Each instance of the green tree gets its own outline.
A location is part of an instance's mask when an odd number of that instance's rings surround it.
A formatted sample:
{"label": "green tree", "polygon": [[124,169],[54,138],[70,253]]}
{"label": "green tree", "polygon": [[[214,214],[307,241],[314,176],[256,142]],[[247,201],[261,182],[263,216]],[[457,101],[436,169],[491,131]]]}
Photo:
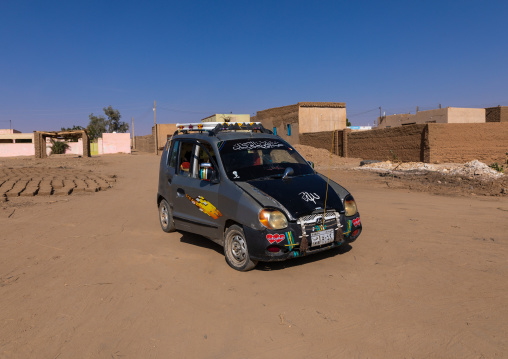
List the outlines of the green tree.
{"label": "green tree", "polygon": [[88,134],[91,140],[94,140],[101,137],[102,133],[113,133],[111,132],[123,133],[128,132],[129,126],[127,123],[120,121],[121,117],[119,110],[111,108],[112,106],[102,108],[107,118],[103,116],[95,116],[92,112],[89,116],[90,121],[87,127]]}
{"label": "green tree", "polygon": [[351,122],[346,118],[346,126],[349,127],[351,126]]}
{"label": "green tree", "polygon": [[124,133],[128,131],[129,129],[129,125],[125,122],[120,121],[121,116],[119,110],[112,109],[112,105],[108,107],[103,108],[105,114],[108,118],[107,122],[108,128],[108,132],[110,133],[115,132],[120,133]]}
{"label": "green tree", "polygon": [[101,137],[102,133],[104,133],[108,132],[107,129],[107,122],[104,116],[95,116],[92,112],[89,116],[90,121],[88,127],[87,125],[87,129],[90,140],[94,140],[100,137]]}

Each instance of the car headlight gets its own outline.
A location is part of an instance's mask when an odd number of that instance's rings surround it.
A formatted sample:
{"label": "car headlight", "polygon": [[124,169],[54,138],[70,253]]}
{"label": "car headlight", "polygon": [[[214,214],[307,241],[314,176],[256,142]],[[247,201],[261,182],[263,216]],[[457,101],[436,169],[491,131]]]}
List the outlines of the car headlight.
{"label": "car headlight", "polygon": [[345,210],[345,215],[348,216],[352,216],[356,214],[357,212],[357,207],[355,201],[351,195],[347,195],[344,202]]}
{"label": "car headlight", "polygon": [[259,220],[264,227],[271,229],[283,229],[287,227],[288,223],[285,215],[281,211],[277,210],[267,209],[262,209],[259,214]]}

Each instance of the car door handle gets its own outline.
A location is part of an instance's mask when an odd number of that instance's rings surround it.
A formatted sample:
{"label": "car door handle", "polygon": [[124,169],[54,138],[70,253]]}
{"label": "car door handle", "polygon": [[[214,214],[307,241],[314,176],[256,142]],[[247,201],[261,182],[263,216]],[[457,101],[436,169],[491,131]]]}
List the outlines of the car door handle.
{"label": "car door handle", "polygon": [[185,191],[183,189],[179,188],[177,190],[177,197],[185,197]]}

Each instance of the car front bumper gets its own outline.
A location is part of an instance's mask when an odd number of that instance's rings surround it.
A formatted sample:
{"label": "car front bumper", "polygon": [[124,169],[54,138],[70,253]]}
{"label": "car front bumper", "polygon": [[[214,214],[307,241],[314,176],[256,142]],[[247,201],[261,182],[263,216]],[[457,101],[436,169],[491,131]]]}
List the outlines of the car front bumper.
{"label": "car front bumper", "polygon": [[[336,223],[328,224],[325,228],[334,230],[334,239],[332,242],[318,246],[311,246],[310,232],[308,227],[306,228],[307,250],[302,250],[301,245],[303,240],[302,231],[302,225],[295,223],[289,223],[288,227],[283,230],[270,230],[266,229],[261,231],[247,227],[243,227],[246,238],[249,251],[249,256],[254,260],[269,262],[270,261],[283,261],[289,259],[310,255],[334,248],[338,247],[343,244],[355,241],[361,233],[362,227],[358,212],[356,215],[349,217],[340,216],[341,227],[339,228]],[[336,232],[342,230],[342,234]]]}

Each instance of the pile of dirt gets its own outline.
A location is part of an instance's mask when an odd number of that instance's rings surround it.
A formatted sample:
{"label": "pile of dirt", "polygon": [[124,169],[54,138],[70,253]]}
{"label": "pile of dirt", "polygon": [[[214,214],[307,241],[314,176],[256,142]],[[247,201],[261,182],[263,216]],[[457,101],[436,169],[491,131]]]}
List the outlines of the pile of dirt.
{"label": "pile of dirt", "polygon": [[430,164],[418,162],[399,163],[390,161],[373,163],[358,167],[362,159],[354,158],[345,158],[334,155],[330,156],[330,152],[326,150],[303,145],[294,145],[295,149],[307,160],[314,162],[317,170],[321,172],[330,168],[341,172],[340,176],[343,181],[349,180],[354,182],[359,170],[367,172],[377,172],[382,182],[368,176],[363,179],[372,181],[372,187],[383,185],[393,189],[404,189],[417,192],[427,192],[439,195],[464,196],[508,196],[508,177],[499,172],[476,160],[463,164]]}
{"label": "pile of dirt", "polygon": [[508,178],[504,177],[498,179],[482,180],[466,176],[444,174],[437,172],[429,172],[425,174],[411,173],[412,172],[393,174],[385,172],[378,175],[383,178],[387,187],[397,189],[406,189],[417,192],[426,192],[438,195],[465,196],[508,196]]}
{"label": "pile of dirt", "polygon": [[346,158],[331,154],[329,150],[298,144],[293,146],[306,160],[314,163],[316,167],[327,167],[327,168],[331,165],[332,168],[345,167],[349,167],[358,166],[361,160],[357,158]]}
{"label": "pile of dirt", "polygon": [[369,164],[356,168],[363,171],[370,171],[377,172],[379,176],[384,178],[386,185],[391,188],[408,189],[412,191],[423,192],[427,192],[440,195],[448,195],[471,196],[479,195],[486,196],[508,196],[508,177],[498,172],[481,162],[475,160],[464,164],[429,164],[418,162],[402,163],[384,162],[380,162]]}
{"label": "pile of dirt", "polygon": [[429,172],[436,172],[447,175],[461,176],[473,179],[473,178],[481,180],[499,179],[503,177],[503,173],[497,171],[491,168],[487,165],[477,160],[472,161],[464,164],[431,164],[419,162],[414,162],[400,163],[388,161],[371,163],[360,167],[361,170],[368,170],[380,172],[400,174],[406,172],[425,174]]}

